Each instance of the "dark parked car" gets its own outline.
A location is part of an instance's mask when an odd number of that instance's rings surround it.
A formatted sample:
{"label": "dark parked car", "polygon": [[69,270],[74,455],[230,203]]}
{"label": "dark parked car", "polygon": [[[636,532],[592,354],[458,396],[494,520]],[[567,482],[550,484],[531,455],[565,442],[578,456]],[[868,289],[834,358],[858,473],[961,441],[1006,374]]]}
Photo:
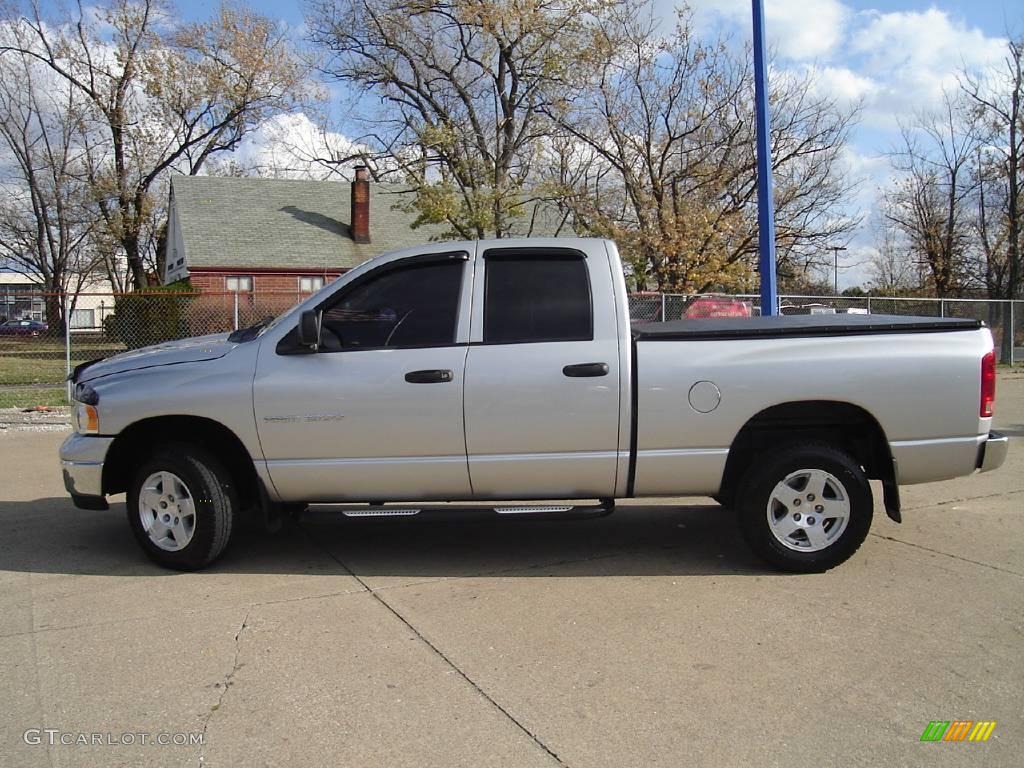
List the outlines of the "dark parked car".
{"label": "dark parked car", "polygon": [[22,320],[10,320],[0,324],[0,336],[38,336],[48,330],[48,325],[42,322],[24,319]]}

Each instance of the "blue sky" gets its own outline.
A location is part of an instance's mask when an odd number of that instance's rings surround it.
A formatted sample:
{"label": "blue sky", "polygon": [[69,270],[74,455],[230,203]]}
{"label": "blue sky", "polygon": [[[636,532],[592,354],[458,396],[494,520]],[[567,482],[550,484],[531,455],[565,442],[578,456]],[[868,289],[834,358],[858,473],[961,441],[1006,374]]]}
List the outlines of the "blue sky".
{"label": "blue sky", "polygon": [[[857,11],[877,10],[883,12],[906,11],[924,11],[930,8],[936,8],[996,36],[1004,34],[1004,18],[1020,22],[1021,13],[1018,3],[999,0],[981,0],[969,3],[945,3],[878,0],[874,2],[846,2],[847,6]],[[284,20],[293,25],[302,23],[302,4],[274,2],[274,0],[251,0],[244,5],[258,10],[264,14]],[[176,4],[186,18],[199,19],[207,17],[219,3],[206,0],[185,0]],[[812,0],[808,0],[804,5],[811,12],[817,3]],[[771,7],[772,1],[768,0],[767,5]]]}
{"label": "blue sky", "polygon": [[[775,67],[799,73],[813,72],[822,92],[833,96],[841,103],[862,103],[861,119],[854,131],[846,160],[853,175],[864,180],[857,195],[850,202],[850,211],[865,218],[845,255],[848,265],[840,276],[840,284],[862,283],[876,236],[872,223],[879,193],[891,177],[886,153],[899,141],[899,124],[938,104],[944,89],[956,89],[956,74],[963,68],[978,70],[998,65],[1003,56],[1005,34],[1024,35],[1024,3],[995,0],[968,2],[920,2],[913,0],[877,0],[868,3],[851,0],[766,0],[767,35],[776,54]],[[739,40],[750,34],[750,0],[690,0],[698,29],[709,33],[723,28]],[[295,28],[300,36],[303,22],[302,5],[255,0],[248,5]],[[177,5],[186,19],[206,18],[218,5],[210,0],[181,0]],[[285,127],[290,134],[311,136],[315,128],[304,116],[296,116]],[[672,19],[673,0],[652,0],[656,13]],[[256,136],[246,149],[248,153],[266,152],[267,137]],[[343,136],[335,136],[336,142],[345,143]]]}

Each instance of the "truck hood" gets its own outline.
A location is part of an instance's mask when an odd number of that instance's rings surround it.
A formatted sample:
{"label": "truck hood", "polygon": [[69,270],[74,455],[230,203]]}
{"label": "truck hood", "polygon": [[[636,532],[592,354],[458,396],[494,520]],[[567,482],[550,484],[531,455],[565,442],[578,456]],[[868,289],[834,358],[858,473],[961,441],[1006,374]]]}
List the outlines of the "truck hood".
{"label": "truck hood", "polygon": [[224,356],[239,344],[227,340],[228,334],[225,333],[166,342],[122,353],[111,357],[89,362],[77,367],[72,377],[78,382],[85,382],[114,374],[160,366],[214,360]]}

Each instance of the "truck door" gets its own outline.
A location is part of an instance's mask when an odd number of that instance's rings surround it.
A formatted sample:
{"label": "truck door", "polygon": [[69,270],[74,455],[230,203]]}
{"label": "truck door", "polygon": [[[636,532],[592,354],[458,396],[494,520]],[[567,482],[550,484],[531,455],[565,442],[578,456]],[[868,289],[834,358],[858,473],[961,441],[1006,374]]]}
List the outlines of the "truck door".
{"label": "truck door", "polygon": [[321,345],[315,354],[295,354],[286,335],[276,347],[261,349],[254,385],[254,406],[259,436],[271,480],[283,498],[309,501],[443,499],[467,498],[470,494],[463,425],[463,390],[473,259],[467,252],[422,255],[385,264],[340,289],[321,304]]}
{"label": "truck door", "polygon": [[619,336],[612,299],[613,287],[607,254],[598,247],[587,253],[576,248],[553,247],[490,247],[479,254],[465,392],[466,444],[474,496],[493,498],[598,498],[614,496],[619,436]]}

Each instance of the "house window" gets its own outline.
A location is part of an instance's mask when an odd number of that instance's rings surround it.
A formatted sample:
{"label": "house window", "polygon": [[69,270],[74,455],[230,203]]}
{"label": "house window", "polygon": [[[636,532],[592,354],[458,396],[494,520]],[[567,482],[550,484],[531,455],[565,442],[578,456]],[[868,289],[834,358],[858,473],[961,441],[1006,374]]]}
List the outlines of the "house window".
{"label": "house window", "polygon": [[95,313],[93,309],[76,308],[72,313],[70,320],[70,325],[71,329],[90,329],[95,327]]}
{"label": "house window", "polygon": [[320,290],[324,285],[324,277],[299,277],[299,292],[310,293]]}
{"label": "house window", "polygon": [[226,278],[227,290],[230,292],[251,292],[253,289],[253,278],[250,276],[231,276]]}

